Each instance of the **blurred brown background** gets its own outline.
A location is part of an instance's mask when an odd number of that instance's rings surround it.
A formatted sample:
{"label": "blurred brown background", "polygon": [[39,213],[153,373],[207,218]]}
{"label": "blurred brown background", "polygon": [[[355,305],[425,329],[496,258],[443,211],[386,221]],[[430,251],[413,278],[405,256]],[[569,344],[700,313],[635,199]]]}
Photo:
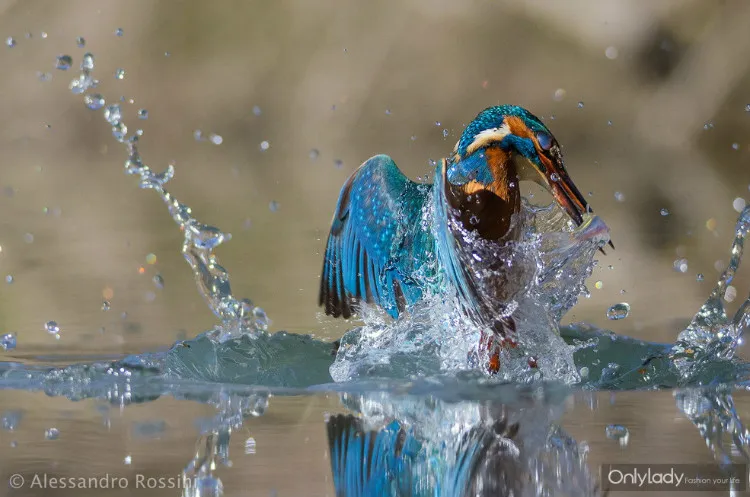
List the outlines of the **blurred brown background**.
{"label": "blurred brown background", "polygon": [[[412,178],[431,173],[428,161],[447,155],[465,125],[483,108],[500,103],[521,104],[543,118],[564,146],[567,168],[596,211],[609,224],[617,250],[602,258],[589,283],[590,294],[566,317],[645,339],[672,341],[707,296],[729,254],[737,205],[748,197],[750,37],[750,3],[743,1],[489,1],[407,0],[375,2],[280,0],[161,1],[0,1],[0,35],[16,39],[14,48],[1,47],[0,120],[0,276],[12,275],[13,283],[0,282],[0,332],[18,332],[17,357],[47,348],[51,352],[137,352],[170,345],[178,335],[194,336],[216,322],[201,300],[179,251],[182,237],[155,194],[139,190],[135,178],[122,174],[123,153],[99,112],[90,111],[67,88],[77,71],[55,70],[55,57],[69,53],[76,69],[85,50],[96,54],[100,92],[112,102],[124,95],[128,127],[145,129],[141,149],[147,164],[160,171],[173,160],[178,173],[168,188],[205,223],[217,225],[235,237],[218,251],[239,296],[252,298],[273,320],[272,328],[334,338],[353,325],[324,318],[316,306],[322,250],[339,189],[350,172],[371,155],[388,152]],[[663,458],[706,453],[695,430],[656,441],[651,435],[680,417],[669,394],[659,395],[660,407],[644,416],[637,402],[617,404],[617,422],[637,427],[631,440],[646,456],[661,443]],[[274,401],[263,423],[312,415],[314,448],[302,460],[323,455],[321,418],[315,407],[274,410]],[[193,444],[188,411],[174,423],[188,423],[169,471],[186,464]],[[64,409],[39,394],[6,395],[5,405]],[[632,305],[630,318],[608,322],[605,309],[622,300]],[[573,429],[582,438],[603,439],[604,420]],[[121,444],[110,434],[106,445],[118,462],[127,451],[129,436],[123,431]],[[193,139],[197,129],[223,137],[221,146]],[[62,329],[59,342],[43,330],[45,321],[56,320]],[[743,275],[735,281],[739,302],[747,293],[750,282]],[[597,460],[612,462],[606,439]],[[101,311],[103,296],[112,293],[110,311]],[[136,119],[138,108],[149,109],[148,121]],[[152,283],[156,273],[164,278],[163,290]],[[75,46],[78,35],[87,39],[84,50]],[[123,81],[114,77],[117,68],[127,71]],[[145,261],[149,253],[157,255],[156,265]],[[98,436],[82,447],[99,446]]]}

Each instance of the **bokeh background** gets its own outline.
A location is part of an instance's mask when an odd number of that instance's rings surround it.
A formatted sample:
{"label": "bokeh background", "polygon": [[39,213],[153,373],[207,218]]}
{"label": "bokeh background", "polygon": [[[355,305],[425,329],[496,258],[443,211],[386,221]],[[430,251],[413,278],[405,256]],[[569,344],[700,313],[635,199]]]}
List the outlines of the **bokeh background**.
{"label": "bokeh background", "polygon": [[[230,271],[234,292],[265,308],[273,328],[336,338],[355,323],[326,319],[316,306],[322,250],[340,186],[363,159],[386,152],[413,178],[431,174],[430,162],[449,153],[465,124],[487,105],[519,103],[544,119],[563,146],[569,173],[610,228],[617,249],[602,257],[588,285],[591,293],[566,317],[644,339],[672,341],[703,302],[727,261],[737,210],[749,196],[750,120],[750,2],[553,0],[495,1],[406,0],[375,2],[283,0],[268,2],[245,0],[194,1],[1,0],[0,35],[14,38],[16,46],[0,48],[3,70],[0,79],[0,332],[18,332],[16,358],[39,353],[123,353],[153,350],[210,328],[215,321],[199,296],[180,251],[182,237],[155,194],[139,190],[136,179],[123,174],[124,153],[98,111],[90,111],[67,88],[85,51],[94,52],[101,93],[111,102],[124,96],[125,122],[144,129],[141,150],[146,162],[157,171],[173,163],[178,173],[168,187],[202,221],[232,233],[233,239],[218,250],[221,262]],[[619,301],[632,305],[628,319],[608,321],[606,309]],[[735,281],[737,303],[747,295],[750,282],[742,274]],[[54,68],[60,54],[72,55],[74,68],[66,72]],[[222,136],[221,145],[195,138],[195,131]],[[59,341],[43,329],[53,319],[61,328]],[[148,109],[148,120],[135,117],[140,108]],[[76,46],[78,36],[86,38],[86,48]],[[122,81],[114,77],[118,68],[126,70]],[[156,275],[163,277],[163,289],[153,283]]]}

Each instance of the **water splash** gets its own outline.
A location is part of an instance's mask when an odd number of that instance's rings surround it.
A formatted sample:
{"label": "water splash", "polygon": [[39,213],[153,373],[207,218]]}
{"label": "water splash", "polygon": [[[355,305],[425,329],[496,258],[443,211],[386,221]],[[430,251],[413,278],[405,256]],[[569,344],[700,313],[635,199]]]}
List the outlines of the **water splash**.
{"label": "water splash", "polygon": [[[516,324],[517,347],[502,352],[500,376],[506,380],[529,382],[544,378],[576,383],[580,378],[573,356],[575,349],[564,342],[559,333],[559,320],[576,302],[578,297],[586,291],[583,282],[591,274],[593,254],[609,239],[607,226],[597,217],[589,217],[581,227],[574,229],[556,206],[536,206],[523,202],[520,222],[526,229],[521,241],[502,247],[477,239],[473,231],[464,234],[473,249],[464,262],[482,278],[494,278],[492,271],[487,269],[487,261],[497,261],[502,264],[512,261],[517,290],[496,312],[507,316],[512,314]],[[459,297],[449,293],[437,293],[426,297],[395,322],[376,310],[365,306],[360,314],[366,325],[350,331],[343,337],[331,374],[336,381],[347,381],[363,377],[404,377],[428,375],[475,368],[485,360],[475,352],[484,326],[463,313]],[[432,227],[430,211],[425,209],[422,222]]]}
{"label": "water splash", "polygon": [[672,355],[673,362],[684,378],[688,378],[709,361],[732,359],[744,331],[750,324],[750,297],[747,298],[733,317],[729,317],[722,301],[733,280],[741,262],[745,241],[750,233],[750,205],[739,214],[735,229],[735,237],[732,244],[730,261],[708,298],[686,329],[680,333],[675,343]]}
{"label": "water splash", "polygon": [[[220,265],[214,250],[223,243],[231,239],[231,235],[216,227],[204,224],[192,217],[190,207],[182,203],[165,188],[166,183],[174,177],[175,169],[171,163],[163,172],[154,172],[144,161],[139,152],[138,143],[143,134],[141,129],[129,135],[128,128],[123,119],[122,110],[119,104],[111,104],[104,109],[104,118],[111,125],[114,138],[123,145],[126,151],[125,172],[138,177],[141,188],[153,190],[162,198],[175,222],[184,234],[182,253],[193,271],[198,288],[212,311],[221,321],[221,325],[214,330],[211,337],[219,341],[223,341],[247,334],[255,337],[268,329],[269,321],[264,311],[247,299],[240,299],[234,296],[231,289],[228,272]],[[86,53],[82,59],[80,75],[71,82],[70,89],[75,94],[84,94],[84,100],[89,109],[98,109],[104,107],[106,101],[102,95],[85,93],[99,85],[92,75],[95,65],[93,53]],[[139,117],[146,117],[145,112],[139,111]]]}

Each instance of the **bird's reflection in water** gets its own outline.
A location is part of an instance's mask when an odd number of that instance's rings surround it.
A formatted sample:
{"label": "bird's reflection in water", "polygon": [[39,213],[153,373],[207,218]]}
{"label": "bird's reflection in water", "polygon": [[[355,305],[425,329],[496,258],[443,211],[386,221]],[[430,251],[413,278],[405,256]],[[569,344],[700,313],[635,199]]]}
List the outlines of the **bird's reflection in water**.
{"label": "bird's reflection in water", "polygon": [[586,461],[586,448],[567,435],[555,422],[564,409],[561,401],[555,404],[530,402],[507,404],[492,401],[451,403],[429,398],[408,398],[379,394],[375,395],[346,396],[343,401],[359,414],[334,414],[326,421],[334,485],[337,496],[359,497],[372,496],[498,496],[553,495],[588,496],[601,495],[596,478],[589,471]]}

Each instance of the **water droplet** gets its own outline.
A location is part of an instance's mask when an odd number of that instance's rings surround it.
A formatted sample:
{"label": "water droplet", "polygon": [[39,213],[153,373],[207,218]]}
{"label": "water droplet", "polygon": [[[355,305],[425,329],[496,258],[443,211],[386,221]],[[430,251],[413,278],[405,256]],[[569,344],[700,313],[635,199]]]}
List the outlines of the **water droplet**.
{"label": "water droplet", "polygon": [[607,318],[611,320],[619,320],[627,318],[629,314],[630,310],[630,304],[622,302],[624,303],[619,303],[612,306],[607,310]]}
{"label": "water droplet", "polygon": [[156,287],[160,289],[164,289],[164,281],[163,277],[159,274],[156,274],[153,278],[153,282]]}
{"label": "water droplet", "polygon": [[126,73],[125,69],[121,68],[117,68],[115,72],[115,79],[119,80],[123,80],[125,77]]}
{"label": "water droplet", "polygon": [[552,173],[550,176],[550,180],[553,182],[557,182],[560,181],[560,178],[558,174],[556,173]]}
{"label": "water droplet", "polygon": [[119,37],[122,37],[124,34],[124,32],[122,28],[117,28],[115,31],[115,35]]}
{"label": "water droplet", "polygon": [[334,166],[338,169],[342,169],[343,167],[343,161],[339,159],[338,159],[334,161]]}
{"label": "water droplet", "polygon": [[444,138],[447,138],[449,135],[449,131],[447,129],[443,129],[442,133]]}
{"label": "water droplet", "polygon": [[474,226],[476,226],[478,223],[479,225],[479,218],[475,215],[471,215],[469,219],[469,223]]}
{"label": "water droplet", "polygon": [[390,109],[386,109],[385,112],[386,115],[391,115],[391,111]]}
{"label": "water droplet", "polygon": [[193,132],[193,136],[195,140],[196,141],[200,141],[204,140],[203,131],[199,129],[198,129]]}
{"label": "water droplet", "polygon": [[148,110],[146,109],[139,109],[137,112],[137,117],[140,119],[144,120],[148,119]]}
{"label": "water droplet", "polygon": [[703,282],[704,280],[704,275],[702,273],[698,273],[696,277],[696,281],[699,282]]}
{"label": "water droplet", "polygon": [[0,346],[4,351],[16,349],[17,344],[17,339],[15,333],[8,333],[0,335]]}
{"label": "water droplet", "polygon": [[735,150],[739,150],[740,146],[739,147],[739,143],[736,143],[736,142],[732,144],[732,149]]}
{"label": "water droplet", "polygon": [[48,33],[43,31],[42,33],[41,31],[41,37],[42,39],[46,39],[48,37]]}
{"label": "water droplet", "polygon": [[435,126],[439,127],[440,125],[441,127],[441,122],[437,121],[435,121]]}
{"label": "water droplet", "polygon": [[59,325],[54,321],[47,321],[44,326],[46,331],[50,334],[57,335],[59,335],[60,329]]}
{"label": "water droplet", "polygon": [[617,58],[619,54],[618,50],[616,47],[612,46],[608,46],[605,50],[605,55],[608,59],[613,60]]}
{"label": "water droplet", "polygon": [[597,280],[599,281],[596,281],[594,286],[595,286],[596,289],[602,289],[603,287],[603,282],[601,280]]}
{"label": "water droplet", "polygon": [[269,208],[272,212],[276,212],[278,211],[280,206],[278,202],[276,201],[271,201],[269,204]]}
{"label": "water droplet", "polygon": [[714,124],[710,121],[706,123],[705,123],[703,127],[704,131],[705,130],[713,129],[714,128]]}
{"label": "water droplet", "polygon": [[18,427],[23,417],[23,410],[11,410],[5,411],[2,415],[2,429],[6,431],[15,431]]}
{"label": "water droplet", "polygon": [[249,437],[245,442],[245,454],[252,455],[252,454],[256,454],[256,442],[254,438],[253,437]]}
{"label": "water droplet", "polygon": [[261,151],[265,151],[269,149],[270,147],[270,146],[269,142],[264,140],[260,144],[260,149]]}
{"label": "water droplet", "polygon": [[45,439],[48,440],[56,440],[59,438],[60,434],[59,430],[53,427],[46,430],[45,431]]}
{"label": "water droplet", "polygon": [[102,302],[101,309],[103,311],[109,311],[111,308],[111,304],[109,301],[105,300]]}
{"label": "water droplet", "polygon": [[6,275],[5,280],[7,284],[11,284],[14,282],[14,278],[13,276],[9,274],[10,275]]}
{"label": "water droplet", "polygon": [[312,161],[316,161],[319,157],[320,153],[318,149],[317,149],[314,148],[309,151],[309,159]]}
{"label": "water droplet", "polygon": [[629,441],[629,431],[626,427],[621,425],[611,424],[606,427],[605,431],[606,437],[610,439],[619,441],[620,446],[623,447],[627,446]]}
{"label": "water droplet", "polygon": [[608,126],[612,126],[613,125],[613,121],[609,120],[608,119],[607,124]]}
{"label": "water droplet", "polygon": [[76,44],[78,48],[82,48],[85,47],[86,41],[83,37],[77,37],[76,40]]}
{"label": "water droplet", "polygon": [[221,145],[223,142],[223,137],[220,135],[213,133],[212,132],[209,136],[209,141],[215,145]]}
{"label": "water droplet", "polygon": [[667,216],[669,215],[669,211],[665,208],[662,208],[660,211],[661,216]]}
{"label": "water droplet", "polygon": [[615,200],[619,202],[623,202],[625,200],[625,196],[622,192],[616,191],[614,194]]}
{"label": "water droplet", "polygon": [[8,48],[12,48],[16,46],[16,40],[12,37],[8,37],[5,43]]}
{"label": "water droplet", "polygon": [[82,60],[80,67],[81,71],[90,71],[94,69],[95,63],[95,59],[93,53],[88,52],[83,55]]}
{"label": "water droplet", "polygon": [[681,273],[686,273],[688,270],[688,260],[684,258],[679,258],[681,259],[676,259],[673,263],[673,268],[677,271]]}
{"label": "water droplet", "polygon": [[746,200],[740,197],[738,197],[734,199],[733,204],[732,204],[735,211],[739,213],[743,211],[746,205]]}
{"label": "water droplet", "polygon": [[746,112],[750,112],[750,103],[749,103],[745,105],[745,110]]}
{"label": "water droplet", "polygon": [[66,70],[70,69],[73,61],[71,56],[67,55],[59,55],[56,60],[56,68],[60,70]]}
{"label": "water droplet", "polygon": [[87,94],[84,98],[84,102],[87,107],[91,110],[98,110],[104,107],[106,103],[104,97],[100,94]]}
{"label": "water droplet", "polygon": [[262,109],[257,105],[256,104],[253,108],[253,114],[256,116],[260,116],[262,113]]}
{"label": "water droplet", "polygon": [[584,103],[583,101],[579,101],[577,104],[577,106],[579,109],[584,107]]}
{"label": "water droplet", "polygon": [[34,235],[31,233],[26,233],[24,236],[24,241],[29,244],[34,242]]}
{"label": "water droplet", "polygon": [[557,88],[559,89],[556,89],[553,95],[553,99],[558,102],[563,100],[564,99],[567,91],[561,88]]}
{"label": "water droplet", "polygon": [[731,285],[728,285],[725,291],[724,295],[724,299],[729,303],[730,303],[734,301],[737,295],[737,291],[735,287]]}
{"label": "water droplet", "polygon": [[129,465],[132,463],[132,459],[131,455],[128,455],[124,457],[123,462],[125,465]]}
{"label": "water droplet", "polygon": [[416,135],[412,135],[410,138],[411,141],[415,141],[417,140],[417,136]]}
{"label": "water droplet", "polygon": [[107,107],[104,112],[104,116],[107,121],[113,126],[120,123],[122,116],[121,109],[118,104],[114,104]]}

